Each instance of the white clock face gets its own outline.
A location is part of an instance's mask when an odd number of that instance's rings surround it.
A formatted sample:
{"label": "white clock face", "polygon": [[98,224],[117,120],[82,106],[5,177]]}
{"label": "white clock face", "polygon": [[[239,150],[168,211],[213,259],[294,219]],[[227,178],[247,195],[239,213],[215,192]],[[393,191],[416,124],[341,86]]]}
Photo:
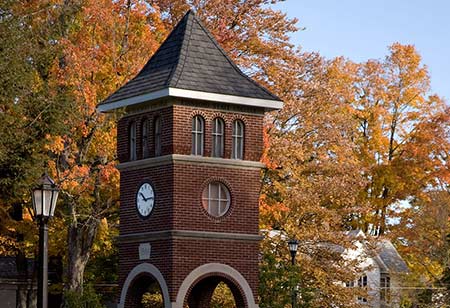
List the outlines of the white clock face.
{"label": "white clock face", "polygon": [[148,183],[143,183],[140,187],[137,193],[136,198],[136,205],[138,213],[143,217],[148,217],[151,213],[153,209],[154,203],[154,192],[152,186]]}

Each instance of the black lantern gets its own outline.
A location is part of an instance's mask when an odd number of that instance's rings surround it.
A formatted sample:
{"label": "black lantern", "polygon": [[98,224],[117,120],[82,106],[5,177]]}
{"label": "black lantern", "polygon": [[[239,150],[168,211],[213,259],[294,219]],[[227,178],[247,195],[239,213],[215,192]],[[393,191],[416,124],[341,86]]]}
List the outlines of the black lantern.
{"label": "black lantern", "polygon": [[34,212],[34,217],[39,224],[39,251],[38,274],[38,283],[37,306],[39,308],[47,308],[48,304],[48,230],[47,221],[53,216],[58,196],[59,190],[53,180],[45,173],[40,179],[37,186],[32,190],[32,200]]}
{"label": "black lantern", "polygon": [[298,248],[298,244],[299,244],[297,240],[296,239],[292,239],[288,241],[288,245],[292,260],[292,263],[294,266],[295,262],[295,258]]}
{"label": "black lantern", "polygon": [[32,196],[34,215],[38,220],[47,219],[53,217],[59,191],[54,181],[45,173],[40,179],[37,186],[32,192]]}

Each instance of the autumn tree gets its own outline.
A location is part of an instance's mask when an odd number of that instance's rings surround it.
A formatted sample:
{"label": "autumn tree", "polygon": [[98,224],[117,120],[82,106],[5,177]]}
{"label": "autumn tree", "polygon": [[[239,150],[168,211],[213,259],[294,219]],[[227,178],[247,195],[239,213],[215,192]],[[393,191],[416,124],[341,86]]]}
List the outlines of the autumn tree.
{"label": "autumn tree", "polygon": [[[263,267],[267,267],[267,273],[281,270],[289,256],[287,251],[286,238],[297,238],[300,242],[298,256],[299,270],[290,280],[300,285],[304,307],[319,307],[337,305],[351,305],[353,292],[345,288],[344,282],[356,279],[358,274],[357,266],[344,259],[341,249],[352,248],[351,240],[345,236],[345,222],[350,213],[362,213],[365,209],[357,203],[358,191],[364,187],[365,181],[361,174],[361,167],[357,155],[353,129],[355,121],[348,111],[348,106],[335,95],[330,85],[334,80],[328,73],[328,63],[317,54],[299,53],[296,58],[285,62],[277,61],[270,72],[269,78],[274,82],[275,93],[278,93],[285,103],[285,107],[278,113],[269,117],[266,143],[267,149],[263,160],[268,168],[264,177],[263,195],[261,201],[261,224],[264,229],[275,229],[284,234],[284,240],[268,237],[263,245],[265,255]],[[269,277],[262,274],[262,307],[272,307],[274,298],[266,297],[276,295],[271,289],[278,285],[277,280],[264,282]],[[285,266],[284,275],[272,275],[276,279],[289,276],[290,266]],[[278,297],[278,305],[284,306]],[[270,247],[279,247],[275,251]],[[286,285],[293,282],[285,281]]]}
{"label": "autumn tree", "polygon": [[[400,218],[404,214],[395,210],[395,206],[405,201],[426,200],[428,189],[441,185],[448,177],[448,168],[445,164],[449,146],[449,123],[448,108],[438,96],[429,94],[429,75],[414,47],[395,44],[390,47],[390,54],[383,60],[372,60],[362,63],[355,63],[341,58],[325,61],[316,55],[300,54],[295,61],[285,62],[278,60],[271,70],[266,71],[268,80],[273,82],[275,92],[286,102],[283,110],[269,118],[267,136],[267,152],[264,158],[267,167],[261,208],[263,227],[280,229],[289,237],[296,237],[306,244],[300,245],[300,259],[305,266],[300,275],[304,281],[310,269],[314,273],[307,284],[331,295],[325,298],[335,303],[344,302],[344,290],[327,290],[327,286],[320,285],[321,281],[343,281],[344,276],[328,275],[327,270],[333,265],[327,265],[321,243],[335,243],[342,246],[346,239],[338,237],[348,228],[360,228],[369,233],[378,236],[386,233],[389,218]],[[395,229],[391,227],[390,237],[396,238]],[[344,264],[334,261],[337,268],[345,268]],[[274,253],[269,253],[267,261],[273,259]],[[320,300],[321,294],[316,294],[313,299]],[[317,273],[322,268],[323,274]]]}
{"label": "autumn tree", "polygon": [[[411,269],[411,273],[408,278],[407,282],[409,287],[417,287],[423,289],[436,290],[447,299],[450,293],[443,291],[448,289],[447,274],[450,264],[449,254],[450,250],[450,243],[449,239],[450,229],[450,196],[445,191],[437,190],[426,191],[426,198],[416,199],[411,201],[409,206],[405,207],[404,205],[395,209],[402,214],[398,224],[393,227],[393,232],[396,236],[398,245],[398,249]],[[409,295],[415,301],[422,292],[416,291]]]}
{"label": "autumn tree", "polygon": [[[375,236],[387,236],[392,239],[412,270],[410,277],[412,286],[419,285],[425,280],[431,285],[438,284],[446,263],[434,255],[437,245],[443,249],[445,228],[423,227],[436,219],[435,196],[448,188],[448,155],[450,148],[450,127],[449,108],[438,95],[430,94],[430,78],[427,70],[414,46],[395,43],[389,47],[389,54],[383,60],[370,60],[363,63],[356,63],[340,58],[332,60],[328,69],[328,74],[333,77],[332,91],[349,106],[349,111],[357,122],[354,131],[357,156],[367,185],[358,193],[358,203],[367,205],[369,210],[359,215],[350,215],[350,225],[358,227]],[[432,226],[446,226],[440,223]]]}
{"label": "autumn tree", "polygon": [[[158,25],[152,19],[153,14],[143,2],[135,1],[84,1],[75,14],[71,16],[73,25],[61,39],[60,43],[64,52],[58,68],[58,77],[55,81],[61,87],[73,93],[74,103],[73,114],[64,123],[71,129],[64,135],[50,135],[51,145],[49,149],[53,154],[53,158],[50,162],[50,168],[61,186],[67,232],[68,246],[66,278],[66,288],[71,291],[81,292],[83,284],[85,271],[100,227],[106,232],[110,225],[117,225],[118,221],[117,210],[119,175],[115,165],[116,137],[115,115],[104,115],[97,112],[96,105],[108,96],[120,85],[135,74],[159,44],[154,37],[158,34],[157,26],[153,33],[148,25]],[[112,250],[110,245],[106,250]]]}
{"label": "autumn tree", "polygon": [[354,131],[357,139],[359,161],[363,162],[367,183],[361,201],[369,203],[373,210],[370,214],[364,216],[361,221],[361,227],[372,234],[381,235],[387,231],[387,219],[394,216],[391,206],[403,200],[421,195],[429,185],[436,186],[445,168],[440,157],[441,153],[448,151],[449,137],[448,132],[449,120],[447,106],[437,95],[430,95],[429,76],[427,69],[421,62],[421,58],[413,46],[396,44],[389,47],[390,54],[383,60],[371,60],[357,65],[340,57],[332,62],[329,71],[335,78],[334,90],[349,106],[349,110],[357,121]]}
{"label": "autumn tree", "polygon": [[[156,15],[143,2],[127,1],[4,1],[1,5],[2,47],[2,59],[11,61],[2,62],[2,113],[1,159],[2,203],[2,221],[10,221],[9,209],[16,204],[21,210],[29,199],[29,189],[33,181],[46,169],[56,179],[62,190],[56,218],[51,223],[57,233],[49,238],[53,240],[50,250],[65,258],[64,250],[68,249],[66,273],[68,289],[80,291],[83,281],[83,273],[96,239],[108,229],[108,220],[117,225],[118,173],[115,167],[115,117],[97,114],[96,104],[107,97],[113,90],[135,73],[159,43],[152,37],[160,34]],[[111,249],[111,237],[108,241],[101,241],[107,251]],[[15,245],[14,235],[4,239]],[[64,233],[69,240],[60,240]],[[2,223],[10,231],[10,224]],[[153,33],[147,23],[153,26]]]}
{"label": "autumn tree", "polygon": [[291,268],[283,265],[288,261],[283,239],[267,238],[263,245],[261,306],[274,307],[287,299],[272,292],[280,281],[283,286],[300,285],[303,296],[313,306],[344,305],[352,296],[339,282],[348,281],[357,276],[334,247],[353,247],[343,231],[359,227],[378,235],[387,232],[387,218],[394,216],[393,204],[412,198],[426,200],[427,188],[439,184],[448,186],[448,111],[438,96],[428,96],[429,76],[413,46],[392,45],[387,59],[356,64],[342,58],[326,61],[317,54],[299,52],[289,41],[289,33],[296,31],[296,21],[271,8],[269,0],[185,0],[17,1],[1,0],[0,21],[1,57],[15,60],[0,63],[0,85],[5,94],[1,97],[0,150],[2,223],[14,203],[22,204],[32,179],[46,168],[62,187],[61,200],[54,229],[67,237],[67,248],[59,238],[54,244],[67,250],[66,282],[68,291],[82,291],[85,270],[93,252],[99,255],[112,249],[111,238],[116,235],[119,181],[115,153],[115,120],[120,114],[98,114],[95,106],[136,74],[188,9],[194,9],[222,46],[243,70],[282,98],[286,104],[284,109],[267,117],[264,183],[261,201],[261,228],[273,229],[300,240],[299,260],[302,264],[286,282],[278,280]]}
{"label": "autumn tree", "polygon": [[[52,5],[47,2],[39,6],[31,1],[23,2],[3,0],[0,5],[0,90],[2,94],[0,98],[0,218],[1,225],[0,240],[1,254],[15,255],[18,272],[24,277],[30,278],[34,274],[27,272],[27,257],[34,257],[36,253],[36,226],[32,221],[25,205],[30,205],[30,189],[45,169],[48,158],[46,147],[49,141],[45,138],[48,134],[62,134],[65,130],[63,121],[67,116],[70,109],[70,98],[66,93],[55,90],[51,82],[54,77],[55,60],[62,50],[56,45],[54,39],[58,30],[51,26],[52,14],[48,10]],[[19,286],[17,302],[18,307],[28,307],[33,305],[32,287]]]}

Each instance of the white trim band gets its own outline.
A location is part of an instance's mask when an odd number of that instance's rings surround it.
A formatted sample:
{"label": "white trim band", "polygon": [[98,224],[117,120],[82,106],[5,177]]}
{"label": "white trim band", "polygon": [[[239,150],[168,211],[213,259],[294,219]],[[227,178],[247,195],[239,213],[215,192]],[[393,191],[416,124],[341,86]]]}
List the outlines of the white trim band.
{"label": "white trim band", "polygon": [[120,108],[153,100],[165,97],[175,97],[210,101],[256,107],[261,107],[270,110],[282,109],[283,105],[283,102],[278,100],[274,100],[255,98],[222,94],[208,92],[189,90],[169,87],[161,90],[113,102],[99,105],[97,108],[99,112],[105,112]]}
{"label": "white trim band", "polygon": [[218,166],[226,168],[249,169],[260,169],[265,167],[265,165],[258,161],[253,161],[233,159],[219,158],[200,156],[192,155],[172,154],[157,157],[120,163],[117,167],[120,170],[135,170],[144,168],[148,167],[152,167],[176,163],[199,164],[210,166]]}

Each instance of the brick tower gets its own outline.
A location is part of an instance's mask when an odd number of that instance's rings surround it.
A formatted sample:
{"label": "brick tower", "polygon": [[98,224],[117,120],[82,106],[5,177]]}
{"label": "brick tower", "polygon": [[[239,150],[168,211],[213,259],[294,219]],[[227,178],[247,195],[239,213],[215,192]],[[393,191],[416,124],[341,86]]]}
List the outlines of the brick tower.
{"label": "brick tower", "polygon": [[165,307],[209,307],[211,296],[219,282],[225,282],[233,293],[237,307],[257,307],[259,234],[258,236],[258,200],[260,189],[260,159],[263,143],[262,137],[264,112],[281,108],[283,103],[275,96],[243,74],[192,12],[188,12],[137,76],[119,89],[97,108],[104,113],[121,107],[126,113],[118,122],[118,155],[121,178],[120,187],[119,285],[121,290],[119,307],[139,307],[142,295],[156,285],[161,292]]}

